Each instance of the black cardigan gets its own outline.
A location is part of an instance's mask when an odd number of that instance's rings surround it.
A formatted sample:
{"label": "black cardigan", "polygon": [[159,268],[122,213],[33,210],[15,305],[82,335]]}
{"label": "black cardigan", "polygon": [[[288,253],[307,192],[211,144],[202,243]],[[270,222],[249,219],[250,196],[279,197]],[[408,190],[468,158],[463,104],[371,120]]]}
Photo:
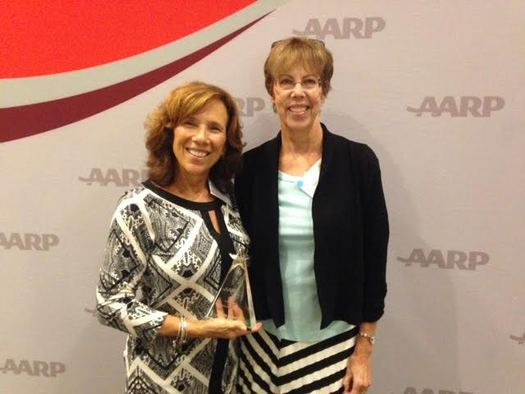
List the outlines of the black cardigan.
{"label": "black cardigan", "polygon": [[[313,199],[312,209],[315,249],[314,256],[314,267],[322,316],[321,329],[335,320],[342,320],[357,325],[364,321],[371,322],[378,320],[383,314],[386,291],[386,263],[389,232],[387,211],[381,181],[379,164],[376,155],[368,146],[331,133],[323,124],[322,160],[319,181]],[[256,315],[259,320],[272,318],[278,327],[285,322],[279,260],[278,233],[279,210],[278,203],[278,172],[281,138],[279,133],[275,138],[243,154],[243,170],[235,182],[236,198],[243,223],[251,239],[250,254],[250,275]]]}

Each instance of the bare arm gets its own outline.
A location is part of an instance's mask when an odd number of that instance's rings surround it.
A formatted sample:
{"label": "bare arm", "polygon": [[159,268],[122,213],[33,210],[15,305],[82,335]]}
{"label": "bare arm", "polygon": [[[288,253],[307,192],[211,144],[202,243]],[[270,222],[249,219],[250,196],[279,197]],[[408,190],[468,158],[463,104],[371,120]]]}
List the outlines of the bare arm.
{"label": "bare arm", "polygon": [[[222,317],[223,318],[217,318],[205,320],[187,320],[187,333],[189,338],[218,338],[231,339],[257,332],[261,328],[261,324],[259,322],[251,331],[247,328],[244,322],[240,320],[230,319]],[[180,318],[168,314],[159,331],[159,335],[166,336],[177,337],[179,333],[180,323]]]}
{"label": "bare arm", "polygon": [[[343,380],[345,390],[344,393],[357,394],[365,393],[370,386],[372,381],[372,376],[371,359],[373,350],[373,346],[367,338],[358,335],[356,338],[355,349],[351,356],[349,357],[346,374]],[[359,332],[364,333],[370,336],[374,336],[377,328],[377,322],[363,322],[359,327]]]}

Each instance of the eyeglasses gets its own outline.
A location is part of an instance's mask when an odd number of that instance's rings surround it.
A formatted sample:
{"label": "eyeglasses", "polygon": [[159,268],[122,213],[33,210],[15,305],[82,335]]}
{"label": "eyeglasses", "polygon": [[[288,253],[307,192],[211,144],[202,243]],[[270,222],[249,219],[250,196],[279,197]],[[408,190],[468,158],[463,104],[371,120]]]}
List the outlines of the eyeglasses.
{"label": "eyeglasses", "polygon": [[300,84],[303,89],[307,91],[311,91],[315,89],[320,85],[321,81],[320,79],[313,77],[307,77],[300,81],[296,81],[290,77],[286,76],[276,79],[275,83],[278,88],[283,91],[290,91],[294,89],[297,84]]}

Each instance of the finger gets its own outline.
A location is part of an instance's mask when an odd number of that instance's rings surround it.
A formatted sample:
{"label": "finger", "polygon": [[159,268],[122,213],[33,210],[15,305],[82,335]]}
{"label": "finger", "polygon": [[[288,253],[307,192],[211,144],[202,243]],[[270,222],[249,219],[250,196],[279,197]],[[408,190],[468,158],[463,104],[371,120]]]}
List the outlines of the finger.
{"label": "finger", "polygon": [[366,373],[366,371],[360,370],[359,372],[355,374],[353,373],[352,383],[353,389],[352,393],[361,394],[366,392],[370,386],[371,384],[371,380],[369,374]]}
{"label": "finger", "polygon": [[230,296],[228,299],[228,310],[227,312],[228,316],[227,318],[231,320],[235,320],[236,316],[235,318],[234,312],[235,300],[233,296]]}
{"label": "finger", "polygon": [[348,368],[345,376],[343,379],[344,392],[346,393],[350,393],[352,391],[353,381],[351,372],[349,368]]}
{"label": "finger", "polygon": [[234,312],[234,316],[239,320],[243,322],[246,322],[245,318],[244,313],[241,307],[235,302],[233,308]]}
{"label": "finger", "polygon": [[215,305],[217,316],[217,318],[225,318],[225,314],[224,312],[222,300],[219,298],[218,298]]}
{"label": "finger", "polygon": [[353,377],[351,381],[350,393],[353,394],[361,394],[366,393],[368,387],[364,384],[361,378],[358,378],[354,376]]}
{"label": "finger", "polygon": [[350,384],[347,378],[346,377],[343,379],[343,383],[344,393],[346,393],[350,392]]}
{"label": "finger", "polygon": [[350,394],[361,394],[366,393],[367,389],[366,387],[362,385],[357,385],[354,381],[351,388]]}
{"label": "finger", "polygon": [[261,322],[257,322],[251,329],[251,333],[255,333],[259,331],[262,327],[262,323]]}

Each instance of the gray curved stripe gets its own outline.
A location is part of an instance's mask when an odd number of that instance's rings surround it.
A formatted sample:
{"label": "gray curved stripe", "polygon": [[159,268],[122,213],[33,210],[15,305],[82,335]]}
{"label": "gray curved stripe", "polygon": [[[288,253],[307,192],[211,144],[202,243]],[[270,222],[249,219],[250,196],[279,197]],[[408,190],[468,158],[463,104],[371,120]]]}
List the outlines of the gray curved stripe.
{"label": "gray curved stripe", "polygon": [[111,85],[143,74],[172,62],[193,52],[205,46],[274,10],[289,0],[260,0],[240,11],[205,28],[167,45],[124,59],[106,64],[81,70],[43,76],[22,78],[0,79],[0,107],[5,108],[32,104],[54,100],[81,94]]}

